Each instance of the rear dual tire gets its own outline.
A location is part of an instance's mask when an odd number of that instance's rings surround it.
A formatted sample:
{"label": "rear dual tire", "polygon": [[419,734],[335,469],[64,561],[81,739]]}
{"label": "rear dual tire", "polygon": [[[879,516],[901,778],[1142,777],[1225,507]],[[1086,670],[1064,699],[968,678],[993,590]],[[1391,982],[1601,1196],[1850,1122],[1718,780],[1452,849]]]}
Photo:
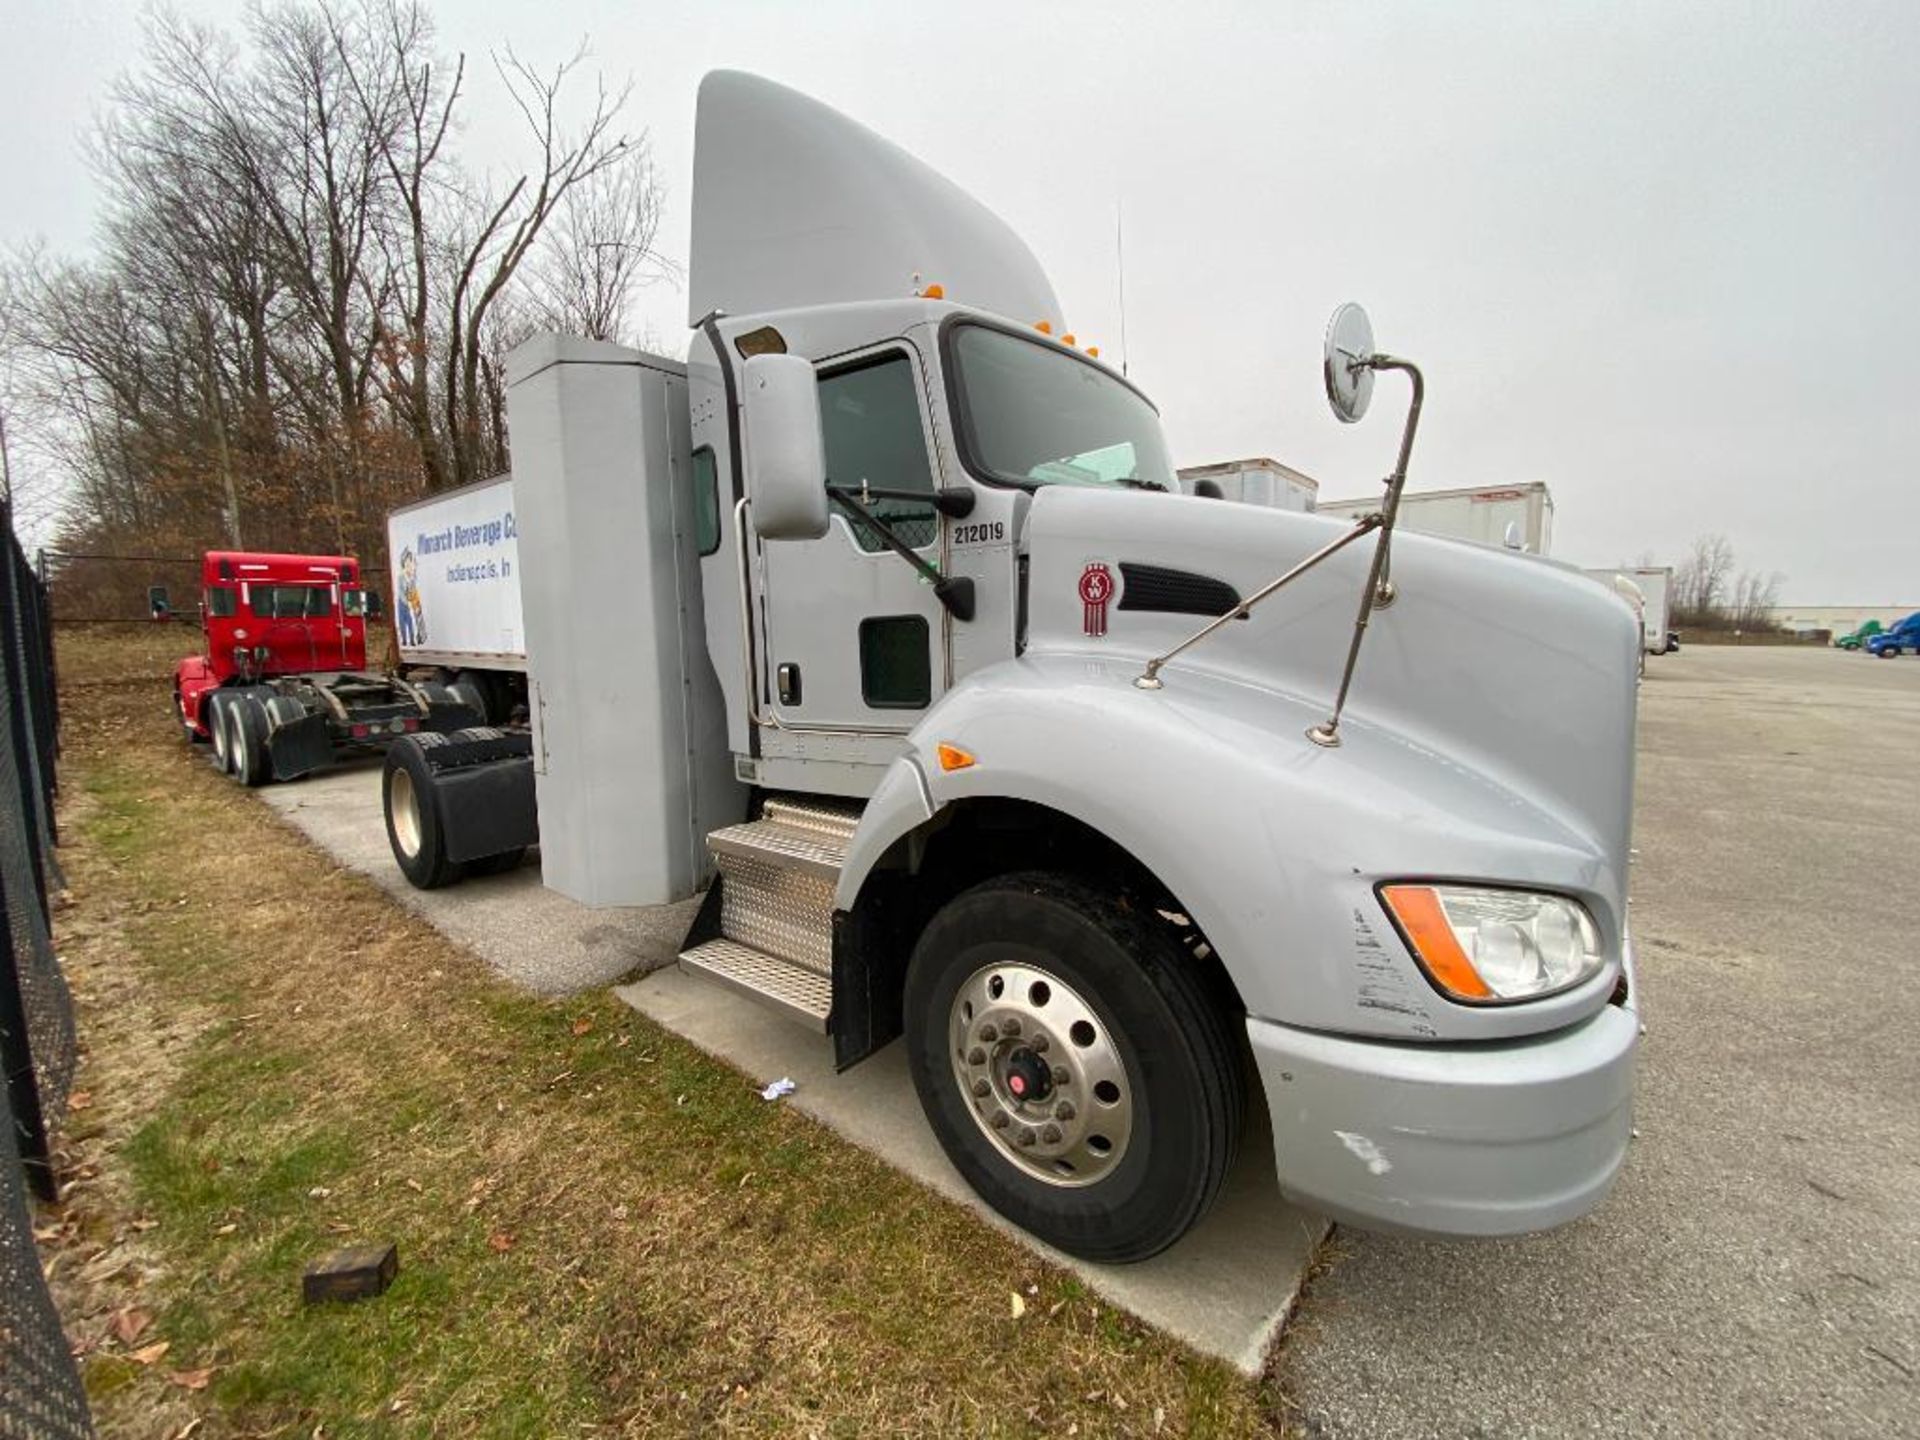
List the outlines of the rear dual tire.
{"label": "rear dual tire", "polygon": [[460,880],[468,868],[448,858],[445,833],[436,796],[436,777],[427,752],[447,743],[446,737],[429,731],[401,737],[387,748],[383,769],[383,808],[392,854],[409,883],[421,890],[439,889]]}

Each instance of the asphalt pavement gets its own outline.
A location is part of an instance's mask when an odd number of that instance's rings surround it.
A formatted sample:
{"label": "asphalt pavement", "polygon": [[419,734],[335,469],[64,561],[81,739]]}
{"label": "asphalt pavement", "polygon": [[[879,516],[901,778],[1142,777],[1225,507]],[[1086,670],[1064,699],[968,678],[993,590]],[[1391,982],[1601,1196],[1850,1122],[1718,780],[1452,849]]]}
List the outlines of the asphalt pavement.
{"label": "asphalt pavement", "polygon": [[1617,1189],[1593,1216],[1555,1233],[1514,1241],[1447,1245],[1337,1231],[1334,1264],[1310,1287],[1277,1359],[1308,1433],[1340,1437],[1578,1435],[1920,1435],[1920,926],[1920,658],[1881,661],[1824,649],[1695,647],[1650,661],[1642,689],[1632,917],[1647,1038],[1641,1054],[1636,1141]]}

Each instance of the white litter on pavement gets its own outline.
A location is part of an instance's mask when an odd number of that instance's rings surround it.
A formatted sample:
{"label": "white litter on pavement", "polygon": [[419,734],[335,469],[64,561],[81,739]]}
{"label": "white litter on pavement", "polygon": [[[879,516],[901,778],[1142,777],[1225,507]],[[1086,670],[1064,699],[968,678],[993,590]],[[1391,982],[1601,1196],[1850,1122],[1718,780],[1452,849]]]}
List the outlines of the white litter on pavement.
{"label": "white litter on pavement", "polygon": [[775,1101],[794,1092],[797,1087],[795,1082],[790,1078],[783,1077],[767,1085],[760,1093],[762,1099],[768,1101]]}

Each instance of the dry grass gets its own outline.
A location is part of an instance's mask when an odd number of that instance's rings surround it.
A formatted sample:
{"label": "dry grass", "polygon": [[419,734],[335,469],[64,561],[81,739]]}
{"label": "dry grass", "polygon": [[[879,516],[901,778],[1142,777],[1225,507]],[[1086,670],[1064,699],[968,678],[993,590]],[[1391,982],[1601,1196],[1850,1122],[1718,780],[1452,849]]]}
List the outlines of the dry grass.
{"label": "dry grass", "polygon": [[[1281,1399],[1097,1302],[1074,1279],[790,1109],[762,1103],[747,1080],[603,995],[550,1003],[521,994],[294,833],[183,748],[165,723],[166,684],[149,668],[135,687],[115,685],[115,666],[148,662],[117,638],[111,655],[63,636],[68,702],[66,861],[74,891],[58,937],[78,994],[86,1056],[71,1136],[80,1178],[50,1252],[106,1435],[220,1435],[820,1433],[1243,1434],[1275,1428]],[[354,1306],[306,1309],[297,1300],[302,1265],[338,1244],[391,1239],[400,1246],[401,1278],[384,1298]],[[130,1342],[111,1323],[130,1307],[154,1319]],[[165,1340],[168,1352],[144,1365],[131,1352]]]}

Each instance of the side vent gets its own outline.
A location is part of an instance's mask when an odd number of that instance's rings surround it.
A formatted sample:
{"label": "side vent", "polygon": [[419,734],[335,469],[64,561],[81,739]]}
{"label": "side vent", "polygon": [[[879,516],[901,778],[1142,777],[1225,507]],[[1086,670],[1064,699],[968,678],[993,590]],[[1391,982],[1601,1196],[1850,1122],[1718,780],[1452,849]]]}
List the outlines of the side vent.
{"label": "side vent", "polygon": [[1242,600],[1234,586],[1209,576],[1172,568],[1122,561],[1119,566],[1123,582],[1118,608],[1123,611],[1140,611],[1183,614],[1215,618],[1234,610]]}

